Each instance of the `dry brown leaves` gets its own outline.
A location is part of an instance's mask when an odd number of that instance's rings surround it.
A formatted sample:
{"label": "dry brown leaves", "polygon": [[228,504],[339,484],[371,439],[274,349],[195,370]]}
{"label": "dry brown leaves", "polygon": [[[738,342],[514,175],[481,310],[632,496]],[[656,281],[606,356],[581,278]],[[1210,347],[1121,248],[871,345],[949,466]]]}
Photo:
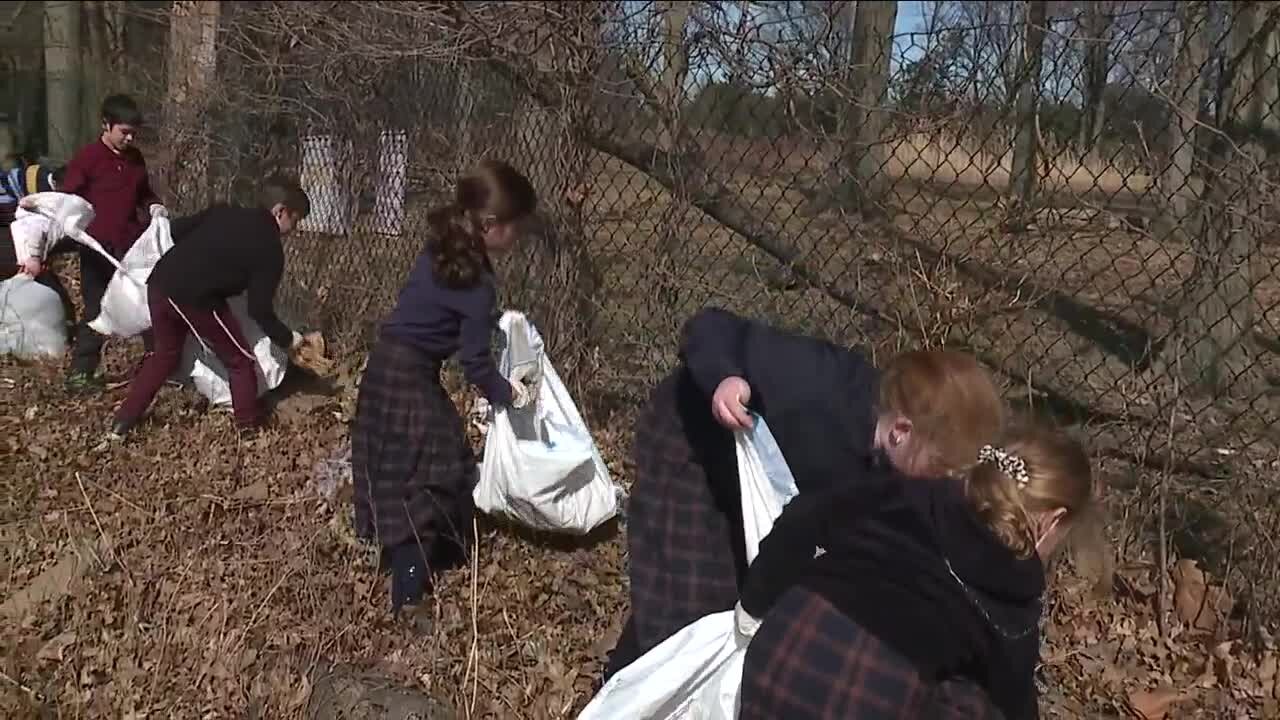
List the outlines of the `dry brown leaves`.
{"label": "dry brown leaves", "polygon": [[[0,363],[0,581],[0,601],[14,614],[0,623],[0,716],[19,718],[51,711],[77,717],[305,717],[317,688],[316,669],[329,661],[355,667],[446,702],[462,717],[545,719],[569,717],[588,700],[626,609],[622,537],[608,531],[583,541],[544,537],[478,521],[478,550],[471,565],[448,573],[437,590],[438,601],[415,617],[395,623],[388,616],[387,580],[373,569],[374,555],[349,535],[343,489],[317,482],[317,468],[338,467],[359,368],[334,368],[338,396],[303,396],[282,401],[281,427],[246,445],[237,440],[226,412],[208,412],[197,396],[164,389],[151,419],[130,443],[98,450],[100,433],[121,391],[94,399],[65,397],[57,368]],[[1089,584],[1065,574],[1052,595],[1043,657],[1044,717],[1231,718],[1276,716],[1278,659],[1274,647],[1246,653],[1227,592],[1195,565],[1182,562],[1168,578],[1178,597],[1163,637],[1157,627],[1151,567],[1121,567],[1114,599],[1093,600]],[[626,483],[628,417],[593,418],[593,428],[614,472]],[[126,355],[113,348],[111,371],[124,371]]]}
{"label": "dry brown leaves", "polygon": [[291,353],[291,361],[296,365],[318,376],[328,376],[334,366],[334,361],[326,357],[326,345],[323,337],[318,331],[304,335],[302,345]]}

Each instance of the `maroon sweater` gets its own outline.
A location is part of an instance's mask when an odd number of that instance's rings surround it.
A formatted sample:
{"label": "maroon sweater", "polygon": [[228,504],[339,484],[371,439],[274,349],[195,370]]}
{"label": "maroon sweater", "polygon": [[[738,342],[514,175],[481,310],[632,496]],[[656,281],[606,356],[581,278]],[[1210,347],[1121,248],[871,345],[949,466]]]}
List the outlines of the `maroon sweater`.
{"label": "maroon sweater", "polygon": [[147,227],[140,219],[139,209],[160,201],[150,187],[145,163],[140,152],[131,146],[119,154],[110,149],[99,139],[82,148],[68,164],[61,191],[78,195],[94,206],[95,218],[86,229],[89,235],[118,256],[123,254]]}

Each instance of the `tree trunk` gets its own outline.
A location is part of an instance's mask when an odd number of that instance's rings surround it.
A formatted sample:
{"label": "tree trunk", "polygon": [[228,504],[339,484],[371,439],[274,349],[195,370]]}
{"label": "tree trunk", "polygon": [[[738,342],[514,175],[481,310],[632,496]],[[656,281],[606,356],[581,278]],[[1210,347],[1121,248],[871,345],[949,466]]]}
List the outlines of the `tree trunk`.
{"label": "tree trunk", "polygon": [[1101,2],[1090,2],[1084,10],[1085,60],[1085,84],[1078,144],[1081,157],[1088,155],[1096,145],[1098,137],[1103,130],[1105,121],[1105,91],[1110,68],[1110,35],[1111,15]]}
{"label": "tree trunk", "polygon": [[1037,130],[1037,120],[1041,90],[1041,74],[1043,46],[1046,33],[1047,3],[1043,0],[1033,0],[1026,5],[1024,21],[1024,38],[1017,94],[1017,135],[1015,140],[1009,186],[1010,204],[1009,226],[1014,230],[1025,228],[1025,216],[1034,200],[1038,175],[1039,134]]}
{"label": "tree trunk", "polygon": [[[577,382],[588,358],[595,327],[597,278],[588,247],[589,234],[583,219],[583,199],[591,161],[579,133],[593,88],[588,79],[579,84],[560,84],[557,88],[564,105],[552,108],[531,95],[521,94],[520,138],[515,142],[523,163],[540,196],[541,214],[549,219],[535,236],[522,243],[514,263],[508,266],[502,285],[513,305],[526,308],[556,360],[557,368],[567,383]],[[561,77],[593,78],[587,68],[598,68],[601,56],[581,57],[555,51],[552,43],[539,43],[534,55],[538,66]],[[590,3],[565,4],[564,12],[578,23],[581,37],[600,36],[604,19]],[[459,103],[469,108],[469,99]]]}
{"label": "tree trunk", "polygon": [[81,3],[64,0],[47,0],[44,4],[43,33],[45,52],[48,155],[62,161],[69,160],[82,140],[80,99],[82,90],[80,53],[81,49]]}
{"label": "tree trunk", "polygon": [[[677,280],[681,267],[680,257],[683,241],[687,239],[688,223],[684,220],[688,212],[686,171],[689,164],[697,164],[696,149],[690,141],[682,114],[686,94],[684,86],[688,70],[688,48],[684,37],[693,4],[687,0],[667,1],[658,3],[663,25],[663,64],[656,87],[660,112],[661,134],[657,146],[668,152],[670,174],[680,180],[663,215],[653,266],[657,287],[652,317],[673,324],[681,322],[681,289]],[[665,337],[670,327],[654,328]]]}
{"label": "tree trunk", "polygon": [[845,146],[842,162],[847,178],[839,194],[847,204],[865,214],[879,213],[886,188],[886,169],[889,148],[882,142],[888,117],[883,105],[888,84],[898,2],[881,0],[859,0],[854,9],[850,81],[849,89],[852,100],[845,105],[842,127]]}
{"label": "tree trunk", "polygon": [[1229,140],[1218,139],[1215,147],[1201,205],[1195,244],[1196,266],[1187,287],[1180,336],[1173,345],[1177,370],[1188,386],[1218,396],[1223,394],[1252,401],[1262,391],[1264,381],[1245,341],[1254,323],[1254,275],[1251,267],[1258,248],[1264,204],[1258,185],[1264,154],[1252,144],[1239,151]]}
{"label": "tree trunk", "polygon": [[221,2],[207,0],[179,0],[173,3],[170,17],[168,90],[165,134],[169,154],[169,201],[176,207],[188,210],[205,205],[209,193],[210,132],[204,110],[210,100],[216,66],[216,40],[221,7]]}
{"label": "tree trunk", "polygon": [[1259,127],[1265,132],[1271,134],[1280,134],[1280,29],[1273,27],[1259,43],[1255,57],[1255,66],[1258,77],[1258,83],[1254,92],[1255,111]]}
{"label": "tree trunk", "polygon": [[1275,65],[1277,58],[1275,53],[1276,27],[1280,11],[1269,3],[1265,5],[1257,2],[1236,2],[1231,7],[1229,57],[1234,74],[1224,80],[1227,84],[1223,98],[1223,110],[1232,120],[1233,124],[1247,128],[1250,132],[1263,131],[1275,132],[1278,128],[1276,103],[1280,92],[1280,74]]}
{"label": "tree trunk", "polygon": [[[1263,390],[1263,378],[1246,342],[1254,322],[1254,276],[1252,267],[1258,248],[1266,206],[1263,189],[1275,182],[1261,147],[1247,139],[1257,131],[1268,109],[1256,101],[1258,80],[1267,74],[1265,66],[1256,60],[1266,52],[1265,37],[1274,31],[1277,17],[1268,7],[1265,21],[1261,18],[1262,7],[1252,2],[1235,4],[1227,54],[1228,66],[1220,79],[1218,124],[1203,177],[1193,245],[1196,264],[1187,286],[1180,332],[1173,347],[1180,377],[1190,386],[1210,393],[1252,400]],[[1183,44],[1175,70],[1178,81],[1205,55],[1205,32],[1196,32],[1196,9],[1188,7]],[[1179,104],[1184,123],[1189,112],[1199,108],[1198,93]],[[1176,157],[1183,150],[1174,150],[1178,176],[1189,176],[1190,159]],[[1184,192],[1174,206],[1183,209],[1189,192]]]}
{"label": "tree trunk", "polygon": [[1208,60],[1207,33],[1207,3],[1199,0],[1180,3],[1177,7],[1175,53],[1170,83],[1167,94],[1170,99],[1170,116],[1164,142],[1166,160],[1159,181],[1162,197],[1167,209],[1163,215],[1169,242],[1174,243],[1189,242],[1191,214],[1196,195],[1191,183],[1195,156],[1195,134],[1201,102],[1204,69]]}
{"label": "tree trunk", "polygon": [[109,27],[107,3],[102,0],[86,0],[82,5],[84,12],[85,43],[82,102],[82,116],[85,128],[96,128],[100,121],[100,103],[107,94],[122,90],[112,83],[115,77]]}
{"label": "tree trunk", "polygon": [[659,98],[664,116],[663,123],[663,136],[659,146],[669,151],[675,150],[682,122],[680,118],[685,96],[684,84],[687,78],[688,66],[687,46],[684,40],[684,34],[692,8],[692,3],[687,0],[659,2],[659,10],[662,14],[663,30],[663,64],[658,83]]}

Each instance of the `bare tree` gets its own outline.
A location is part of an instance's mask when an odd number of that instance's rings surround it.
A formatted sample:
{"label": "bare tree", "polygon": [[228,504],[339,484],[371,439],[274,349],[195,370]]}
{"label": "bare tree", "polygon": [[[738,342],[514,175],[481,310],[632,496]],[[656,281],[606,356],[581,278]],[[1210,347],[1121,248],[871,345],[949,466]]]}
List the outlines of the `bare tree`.
{"label": "bare tree", "polygon": [[[1169,234],[1185,232],[1191,220],[1190,214],[1196,194],[1191,185],[1195,149],[1194,140],[1200,108],[1204,69],[1208,59],[1207,3],[1191,1],[1180,4],[1176,22],[1175,58],[1167,92],[1170,105],[1170,118],[1162,143],[1167,157],[1158,183],[1167,209],[1165,216]],[[1171,236],[1171,240],[1186,240]]]}
{"label": "bare tree", "polygon": [[216,41],[221,3],[216,1],[179,0],[172,5],[170,18],[169,63],[166,134],[171,155],[169,183],[169,190],[178,205],[184,207],[202,204],[208,194],[210,142],[208,123],[201,122],[216,68]]}
{"label": "bare tree", "polygon": [[849,178],[841,192],[845,201],[864,212],[873,211],[878,205],[884,190],[884,175],[888,149],[883,142],[888,116],[884,103],[888,87],[894,28],[897,14],[897,3],[892,1],[860,0],[856,5],[851,41],[849,99],[843,110],[842,135],[844,146],[842,165]]}
{"label": "bare tree", "polygon": [[[1225,394],[1254,398],[1265,383],[1246,340],[1254,325],[1255,282],[1253,265],[1257,257],[1265,208],[1264,193],[1275,182],[1274,163],[1265,162],[1262,149],[1250,140],[1266,111],[1251,99],[1259,76],[1254,60],[1265,36],[1273,32],[1278,15],[1272,14],[1259,24],[1258,6],[1237,4],[1234,21],[1225,34],[1216,121],[1201,177],[1203,183],[1192,241],[1196,263],[1187,285],[1180,331],[1173,347],[1179,372],[1188,385],[1216,395]],[[1202,55],[1205,33],[1198,32],[1184,40],[1188,66]],[[1184,20],[1189,34],[1195,27],[1199,8],[1190,7]],[[1187,99],[1178,111],[1183,118],[1194,106]],[[1181,157],[1178,172],[1185,171],[1192,159]],[[1178,70],[1185,68],[1180,57]]]}
{"label": "bare tree", "polygon": [[1084,75],[1084,87],[1080,128],[1078,143],[1080,153],[1083,157],[1092,150],[1105,124],[1105,107],[1104,96],[1110,69],[1110,54],[1111,8],[1105,2],[1089,2],[1083,10],[1082,24],[1085,62]]}
{"label": "bare tree", "polygon": [[1015,228],[1023,224],[1019,218],[1032,203],[1038,175],[1037,158],[1039,147],[1038,118],[1041,81],[1042,54],[1047,20],[1047,3],[1042,0],[1034,0],[1027,3],[1024,25],[1024,40],[1021,58],[1022,67],[1018,87],[1017,116],[1017,132],[1010,176],[1011,220]]}
{"label": "bare tree", "polygon": [[657,3],[663,29],[662,60],[658,83],[659,101],[665,116],[663,120],[664,130],[662,144],[669,150],[675,149],[678,139],[681,111],[685,98],[685,85],[689,68],[689,49],[684,37],[693,5],[689,0],[667,0]]}
{"label": "bare tree", "polygon": [[1280,97],[1280,73],[1276,69],[1277,58],[1274,52],[1276,40],[1276,26],[1280,11],[1273,4],[1248,1],[1232,3],[1229,34],[1231,51],[1230,66],[1231,76],[1224,85],[1230,92],[1230,106],[1223,108],[1241,124],[1255,130],[1280,131],[1280,108],[1275,107]]}
{"label": "bare tree", "polygon": [[47,0],[44,4],[43,33],[44,37],[48,142],[48,153],[55,158],[70,159],[81,139],[81,114],[80,99],[82,91],[81,52],[81,3],[66,0]]}

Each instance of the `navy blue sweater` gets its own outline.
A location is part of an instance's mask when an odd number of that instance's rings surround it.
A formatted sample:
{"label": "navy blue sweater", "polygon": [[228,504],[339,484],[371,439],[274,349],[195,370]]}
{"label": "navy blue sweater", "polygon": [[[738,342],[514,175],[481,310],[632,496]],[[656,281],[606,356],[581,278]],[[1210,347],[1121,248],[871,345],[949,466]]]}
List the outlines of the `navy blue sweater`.
{"label": "navy blue sweater", "polygon": [[865,467],[872,454],[880,373],[861,353],[819,339],[788,333],[713,307],[701,311],[684,324],[680,358],[700,391],[709,399],[721,381],[730,376],[743,377],[751,388],[750,408],[765,418],[802,492],[827,488],[837,479],[847,477],[838,471],[854,467]]}
{"label": "navy blue sweater", "polygon": [[[910,480],[885,469],[825,493],[800,494],[786,506],[750,567],[740,600],[745,611],[762,618],[789,587],[800,585],[823,596],[854,621],[913,662],[927,681],[966,676],[981,686],[1009,720],[1026,720],[1038,717],[1034,672],[1039,656],[1039,623],[1045,580],[1042,563],[1037,556],[1020,559],[992,534],[971,509],[959,482],[940,480]],[[818,547],[826,552],[815,558]]]}
{"label": "navy blue sweater", "polygon": [[496,325],[496,291],[492,274],[487,274],[474,286],[463,289],[451,289],[438,282],[435,276],[433,258],[429,251],[420,255],[391,315],[383,327],[383,332],[420,349],[441,362],[456,353],[468,382],[477,387],[490,403],[497,406],[509,406],[512,401],[512,387],[499,371],[492,354],[491,342]]}

